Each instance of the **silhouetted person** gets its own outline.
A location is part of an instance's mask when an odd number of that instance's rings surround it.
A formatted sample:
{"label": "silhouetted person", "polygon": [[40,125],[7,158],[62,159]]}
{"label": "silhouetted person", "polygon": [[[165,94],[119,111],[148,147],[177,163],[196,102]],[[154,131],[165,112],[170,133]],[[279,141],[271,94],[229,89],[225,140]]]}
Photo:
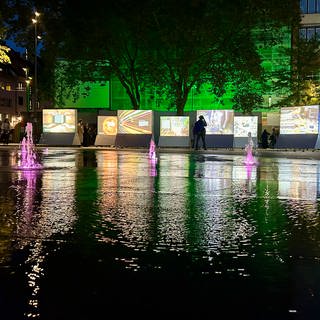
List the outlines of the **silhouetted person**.
{"label": "silhouetted person", "polygon": [[83,138],[84,128],[82,119],[81,118],[78,122],[77,127],[77,131],[81,146],[82,144],[83,146]]}
{"label": "silhouetted person", "polygon": [[193,131],[196,136],[196,142],[195,149],[198,150],[199,150],[199,141],[201,137],[203,147],[205,151],[207,149],[206,146],[206,139],[205,141],[206,135],[206,131],[205,126],[206,128],[207,124],[203,116],[201,115],[200,115],[194,126],[194,130]]}
{"label": "silhouetted person", "polygon": [[11,128],[10,123],[8,118],[6,118],[2,124],[1,126],[1,130],[2,140],[4,144],[8,144],[10,135]]}
{"label": "silhouetted person", "polygon": [[83,146],[89,146],[90,140],[89,142],[90,138],[89,133],[89,127],[87,122],[85,125],[84,123],[83,130]]}
{"label": "silhouetted person", "polygon": [[261,135],[261,140],[262,148],[268,148],[268,139],[270,135],[269,131],[268,133],[266,129],[264,129]]}
{"label": "silhouetted person", "polygon": [[272,130],[272,132],[269,138],[270,144],[270,148],[274,148],[277,138],[277,133],[274,127]]}

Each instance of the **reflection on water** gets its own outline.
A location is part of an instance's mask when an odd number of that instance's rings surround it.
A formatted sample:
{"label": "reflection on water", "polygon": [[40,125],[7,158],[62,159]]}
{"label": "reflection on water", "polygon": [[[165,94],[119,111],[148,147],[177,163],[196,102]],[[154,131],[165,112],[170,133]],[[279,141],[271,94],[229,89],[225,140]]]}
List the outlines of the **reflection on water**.
{"label": "reflection on water", "polygon": [[[74,205],[75,193],[75,172],[71,171],[66,172],[61,170],[28,170],[16,170],[16,177],[13,181],[11,187],[15,192],[15,209],[11,212],[15,217],[15,232],[13,233],[15,241],[15,249],[23,250],[26,247],[29,253],[25,260],[27,286],[30,293],[24,314],[25,318],[40,318],[39,304],[40,282],[41,278],[44,274],[43,264],[47,253],[42,242],[56,234],[61,235],[67,233],[71,228],[75,220],[75,209]],[[55,156],[49,160],[50,165],[55,165],[58,169],[58,163],[72,162],[70,156],[65,159],[59,155],[59,161],[52,161]],[[75,160],[74,154],[72,163],[74,166]]]}
{"label": "reflection on water", "polygon": [[[0,287],[0,292],[8,292],[5,296],[6,304],[0,303],[4,313],[13,311],[15,319],[31,318],[56,319],[62,317],[51,300],[55,292],[65,298],[75,296],[67,303],[57,302],[69,316],[75,311],[78,319],[82,314],[71,309],[73,304],[87,299],[99,309],[98,301],[112,305],[132,305],[132,300],[116,293],[120,285],[129,291],[137,276],[140,280],[135,306],[157,306],[164,297],[156,292],[157,299],[151,300],[147,294],[153,282],[171,286],[172,292],[193,303],[196,307],[227,296],[232,306],[252,300],[255,312],[259,310],[265,319],[293,312],[302,316],[319,310],[316,293],[320,290],[317,271],[320,258],[320,222],[318,205],[319,161],[309,160],[259,158],[259,165],[244,165],[240,156],[207,156],[159,153],[157,163],[151,163],[148,153],[127,151],[49,149],[42,157],[43,170],[15,170],[12,152],[0,149],[0,160],[3,165],[0,170],[0,278],[6,279]],[[10,295],[10,283],[18,284],[19,298]],[[263,298],[268,299],[272,309],[263,310]],[[262,302],[255,300],[257,287],[261,292]],[[303,270],[308,270],[308,279],[303,276]],[[200,296],[194,293],[195,288],[199,288]],[[82,280],[81,286],[77,285],[79,276]],[[292,296],[290,301],[281,298]],[[292,288],[292,281],[299,283]],[[241,289],[243,298],[237,295]],[[186,289],[180,289],[182,282]]]}
{"label": "reflection on water", "polygon": [[317,190],[318,184],[317,180],[318,174],[318,162],[314,161],[309,161],[308,165],[306,166],[303,159],[291,161],[281,159],[278,161],[279,173],[279,197],[283,198],[298,199],[304,199],[314,201],[317,197]]}

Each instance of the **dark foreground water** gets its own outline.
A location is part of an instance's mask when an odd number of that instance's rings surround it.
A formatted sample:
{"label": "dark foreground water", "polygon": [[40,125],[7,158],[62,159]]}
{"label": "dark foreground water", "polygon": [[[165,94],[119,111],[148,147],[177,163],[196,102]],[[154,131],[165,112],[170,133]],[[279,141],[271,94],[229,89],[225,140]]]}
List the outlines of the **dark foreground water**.
{"label": "dark foreground water", "polygon": [[16,169],[17,149],[0,149],[0,319],[55,319],[88,319],[153,318],[234,319],[320,319],[320,270],[319,161],[302,159],[258,158],[259,165],[244,166],[242,156],[203,155],[160,153],[157,164],[151,162],[145,152],[94,150],[52,149],[41,152],[43,170],[25,171]]}

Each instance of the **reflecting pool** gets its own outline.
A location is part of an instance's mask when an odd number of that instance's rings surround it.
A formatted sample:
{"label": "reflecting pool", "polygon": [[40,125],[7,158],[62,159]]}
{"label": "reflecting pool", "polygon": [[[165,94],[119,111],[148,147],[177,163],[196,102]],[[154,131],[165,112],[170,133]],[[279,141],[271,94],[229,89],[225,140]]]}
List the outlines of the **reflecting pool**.
{"label": "reflecting pool", "polygon": [[234,155],[159,153],[156,162],[149,158],[148,152],[124,150],[94,150],[50,148],[40,155],[42,168],[38,170],[17,170],[17,150],[0,148],[0,319],[114,319],[126,316],[152,319],[156,317],[194,317],[198,319],[224,319],[230,316],[248,319],[320,319],[320,259],[319,172],[320,164],[318,160],[259,157],[257,165],[244,165],[244,156]]}

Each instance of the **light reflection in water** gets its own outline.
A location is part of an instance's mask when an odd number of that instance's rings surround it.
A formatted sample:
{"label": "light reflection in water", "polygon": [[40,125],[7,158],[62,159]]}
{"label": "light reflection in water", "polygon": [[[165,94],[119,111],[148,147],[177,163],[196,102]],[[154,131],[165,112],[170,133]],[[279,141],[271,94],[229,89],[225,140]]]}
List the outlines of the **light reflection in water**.
{"label": "light reflection in water", "polygon": [[[259,159],[258,166],[245,166],[234,157],[208,158],[185,154],[170,154],[160,153],[155,174],[150,174],[151,165],[148,155],[140,152],[114,151],[95,151],[96,163],[78,151],[58,152],[50,149],[43,162],[44,169],[40,171],[14,173],[18,178],[16,193],[17,233],[14,240],[19,248],[29,252],[28,258],[24,261],[27,268],[28,289],[32,292],[28,298],[29,309],[26,315],[31,318],[39,318],[39,300],[41,277],[46,274],[46,256],[52,253],[44,243],[48,238],[55,249],[61,249],[60,243],[74,231],[88,245],[105,249],[122,248],[111,257],[127,269],[143,272],[143,266],[147,269],[158,268],[161,264],[159,252],[179,256],[190,252],[193,261],[202,261],[190,272],[223,275],[233,273],[240,277],[254,276],[256,268],[270,275],[275,262],[283,263],[292,252],[290,240],[294,232],[302,234],[305,244],[299,247],[300,252],[318,255],[317,245],[312,250],[307,245],[311,243],[319,244],[319,221],[317,203],[318,174],[319,162],[282,159]],[[1,183],[11,176],[0,171]],[[91,254],[102,261],[108,257]],[[141,257],[146,252],[147,267]],[[88,183],[88,179],[97,179],[93,184]],[[2,200],[7,196],[1,191]],[[81,212],[83,220],[78,217]]]}
{"label": "light reflection in water", "polygon": [[27,283],[31,292],[29,298],[27,311],[25,317],[35,319],[40,317],[39,307],[40,279],[44,273],[43,266],[46,254],[43,242],[55,234],[63,234],[70,231],[76,219],[74,202],[75,196],[75,172],[68,172],[57,170],[20,170],[18,173],[17,188],[15,188],[17,195],[16,211],[19,215],[19,219],[17,225],[17,246],[21,250],[28,247],[30,253],[25,263],[28,268],[26,275],[28,279]]}
{"label": "light reflection in water", "polygon": [[187,200],[186,196],[188,192],[188,179],[189,163],[188,158],[184,155],[175,154],[168,159],[160,155],[159,163],[161,168],[158,179],[158,195],[157,199],[158,203],[157,229],[158,239],[158,244],[159,248],[170,246],[176,250],[182,250],[185,242],[186,223],[187,215]]}
{"label": "light reflection in water", "polygon": [[318,165],[316,161],[309,161],[307,166],[304,160],[292,160],[278,159],[279,175],[279,198],[302,199],[315,201],[317,198],[317,179]]}
{"label": "light reflection in water", "polygon": [[[150,227],[151,211],[153,206],[154,184],[154,176],[149,174],[150,159],[144,154],[129,153],[99,152],[97,156],[99,182],[99,189],[98,193],[100,196],[99,203],[104,225],[108,225],[108,230],[116,231],[118,240],[130,246],[143,249],[150,240]],[[104,234],[98,234],[99,241],[111,242],[115,240]]]}

